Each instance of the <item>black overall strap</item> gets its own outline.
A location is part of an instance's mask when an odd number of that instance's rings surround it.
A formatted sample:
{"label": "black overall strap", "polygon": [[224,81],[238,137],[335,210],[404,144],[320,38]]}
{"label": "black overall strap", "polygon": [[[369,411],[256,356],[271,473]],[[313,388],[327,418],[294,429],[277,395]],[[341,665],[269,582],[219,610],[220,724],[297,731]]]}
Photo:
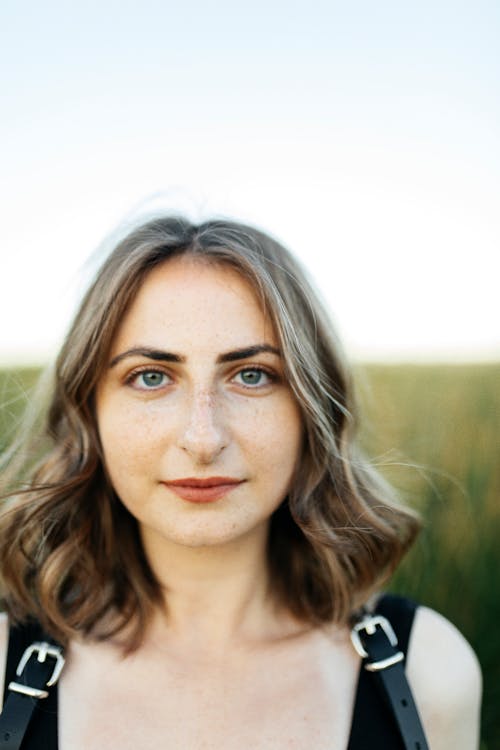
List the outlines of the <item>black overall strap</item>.
{"label": "black overall strap", "polygon": [[[65,661],[61,648],[51,640],[42,640],[42,634],[36,627],[28,626],[24,633],[19,629],[11,629],[9,641],[6,676],[5,703],[0,719],[0,750],[19,750],[34,715],[42,704],[49,698],[50,691],[54,689]],[[14,659],[17,663],[13,664]]]}
{"label": "black overall strap", "polygon": [[[392,714],[399,732],[404,750],[428,750],[428,746],[411,690],[406,677],[404,666],[405,654],[400,650],[397,637],[390,622],[402,618],[397,609],[414,606],[406,600],[396,597],[386,596],[381,601],[375,613],[368,614],[355,624],[352,633],[353,644],[363,659],[363,671],[367,670],[364,676],[367,685],[369,680],[376,688]],[[414,612],[406,612],[406,620],[411,624]]]}

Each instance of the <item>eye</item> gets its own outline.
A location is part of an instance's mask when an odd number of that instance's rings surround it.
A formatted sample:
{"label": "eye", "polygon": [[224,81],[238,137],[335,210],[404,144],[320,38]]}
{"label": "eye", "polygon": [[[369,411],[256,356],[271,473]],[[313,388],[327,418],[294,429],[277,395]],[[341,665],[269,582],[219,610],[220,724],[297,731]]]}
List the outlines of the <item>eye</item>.
{"label": "eye", "polygon": [[266,386],[273,382],[276,378],[269,372],[259,367],[248,367],[241,370],[234,376],[233,380],[247,388],[256,388]]}
{"label": "eye", "polygon": [[126,382],[133,387],[140,390],[156,390],[166,385],[170,380],[169,376],[166,373],[159,370],[148,369],[133,373]]}

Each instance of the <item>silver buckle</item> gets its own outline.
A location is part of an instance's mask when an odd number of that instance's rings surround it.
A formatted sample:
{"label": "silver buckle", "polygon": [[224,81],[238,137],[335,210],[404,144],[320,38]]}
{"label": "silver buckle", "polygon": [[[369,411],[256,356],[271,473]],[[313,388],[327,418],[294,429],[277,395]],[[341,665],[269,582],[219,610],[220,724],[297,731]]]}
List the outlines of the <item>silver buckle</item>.
{"label": "silver buckle", "polygon": [[[46,682],[46,686],[50,687],[57,683],[65,663],[64,657],[60,648],[47,642],[34,642],[25,650],[16,669],[16,676],[21,676],[30,658],[36,653],[39,662],[44,663],[48,655],[55,660],[55,665],[50,679]],[[8,688],[13,691],[37,698],[46,698],[49,693],[45,690],[34,688],[14,681],[9,683]]]}
{"label": "silver buckle", "polygon": [[[356,651],[363,659],[369,656],[361,641],[360,632],[364,631],[369,635],[373,635],[376,631],[377,626],[380,626],[386,635],[391,645],[395,648],[398,644],[398,640],[390,623],[386,618],[381,615],[366,615],[362,620],[354,625],[351,631],[351,640]],[[379,671],[400,662],[404,660],[404,655],[400,650],[388,658],[375,662],[370,662],[364,666],[369,671]]]}

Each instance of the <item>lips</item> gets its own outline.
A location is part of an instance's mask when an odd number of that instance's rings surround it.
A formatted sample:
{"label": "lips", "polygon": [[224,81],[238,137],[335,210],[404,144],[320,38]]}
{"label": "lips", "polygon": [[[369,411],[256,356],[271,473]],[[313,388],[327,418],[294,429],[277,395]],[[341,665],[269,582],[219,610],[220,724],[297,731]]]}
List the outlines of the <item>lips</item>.
{"label": "lips", "polygon": [[180,498],[189,502],[198,503],[207,503],[216,501],[224,496],[244,481],[230,477],[221,477],[217,476],[203,479],[191,477],[162,482],[169,489]]}

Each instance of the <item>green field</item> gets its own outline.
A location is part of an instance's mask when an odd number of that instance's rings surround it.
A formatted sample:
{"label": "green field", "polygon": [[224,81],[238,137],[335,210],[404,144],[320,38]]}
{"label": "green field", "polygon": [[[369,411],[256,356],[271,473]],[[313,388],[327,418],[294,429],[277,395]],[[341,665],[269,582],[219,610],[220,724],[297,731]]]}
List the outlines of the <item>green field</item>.
{"label": "green field", "polygon": [[[367,419],[362,428],[362,442],[385,474],[400,490],[407,501],[423,513],[426,529],[393,580],[392,587],[442,612],[460,628],[475,648],[482,665],[485,685],[482,750],[500,748],[500,723],[497,718],[500,695],[500,601],[498,575],[500,568],[500,472],[498,456],[500,445],[500,364],[476,365],[378,366],[357,367],[360,397]],[[36,377],[34,370],[0,372],[0,450],[27,400]]]}
{"label": "green field", "polygon": [[496,626],[500,619],[500,588],[498,578],[500,567],[500,464],[499,460],[500,394],[500,364],[457,366],[371,366],[360,372],[361,398],[370,419],[364,430],[364,442],[371,454],[378,457],[386,475],[401,491],[410,504],[419,509],[424,517],[425,527],[417,543],[394,578],[392,587],[440,611],[458,626],[470,641],[479,657],[484,676],[483,735],[482,750],[500,748],[500,723],[498,719],[498,705],[500,701],[500,634]]}

